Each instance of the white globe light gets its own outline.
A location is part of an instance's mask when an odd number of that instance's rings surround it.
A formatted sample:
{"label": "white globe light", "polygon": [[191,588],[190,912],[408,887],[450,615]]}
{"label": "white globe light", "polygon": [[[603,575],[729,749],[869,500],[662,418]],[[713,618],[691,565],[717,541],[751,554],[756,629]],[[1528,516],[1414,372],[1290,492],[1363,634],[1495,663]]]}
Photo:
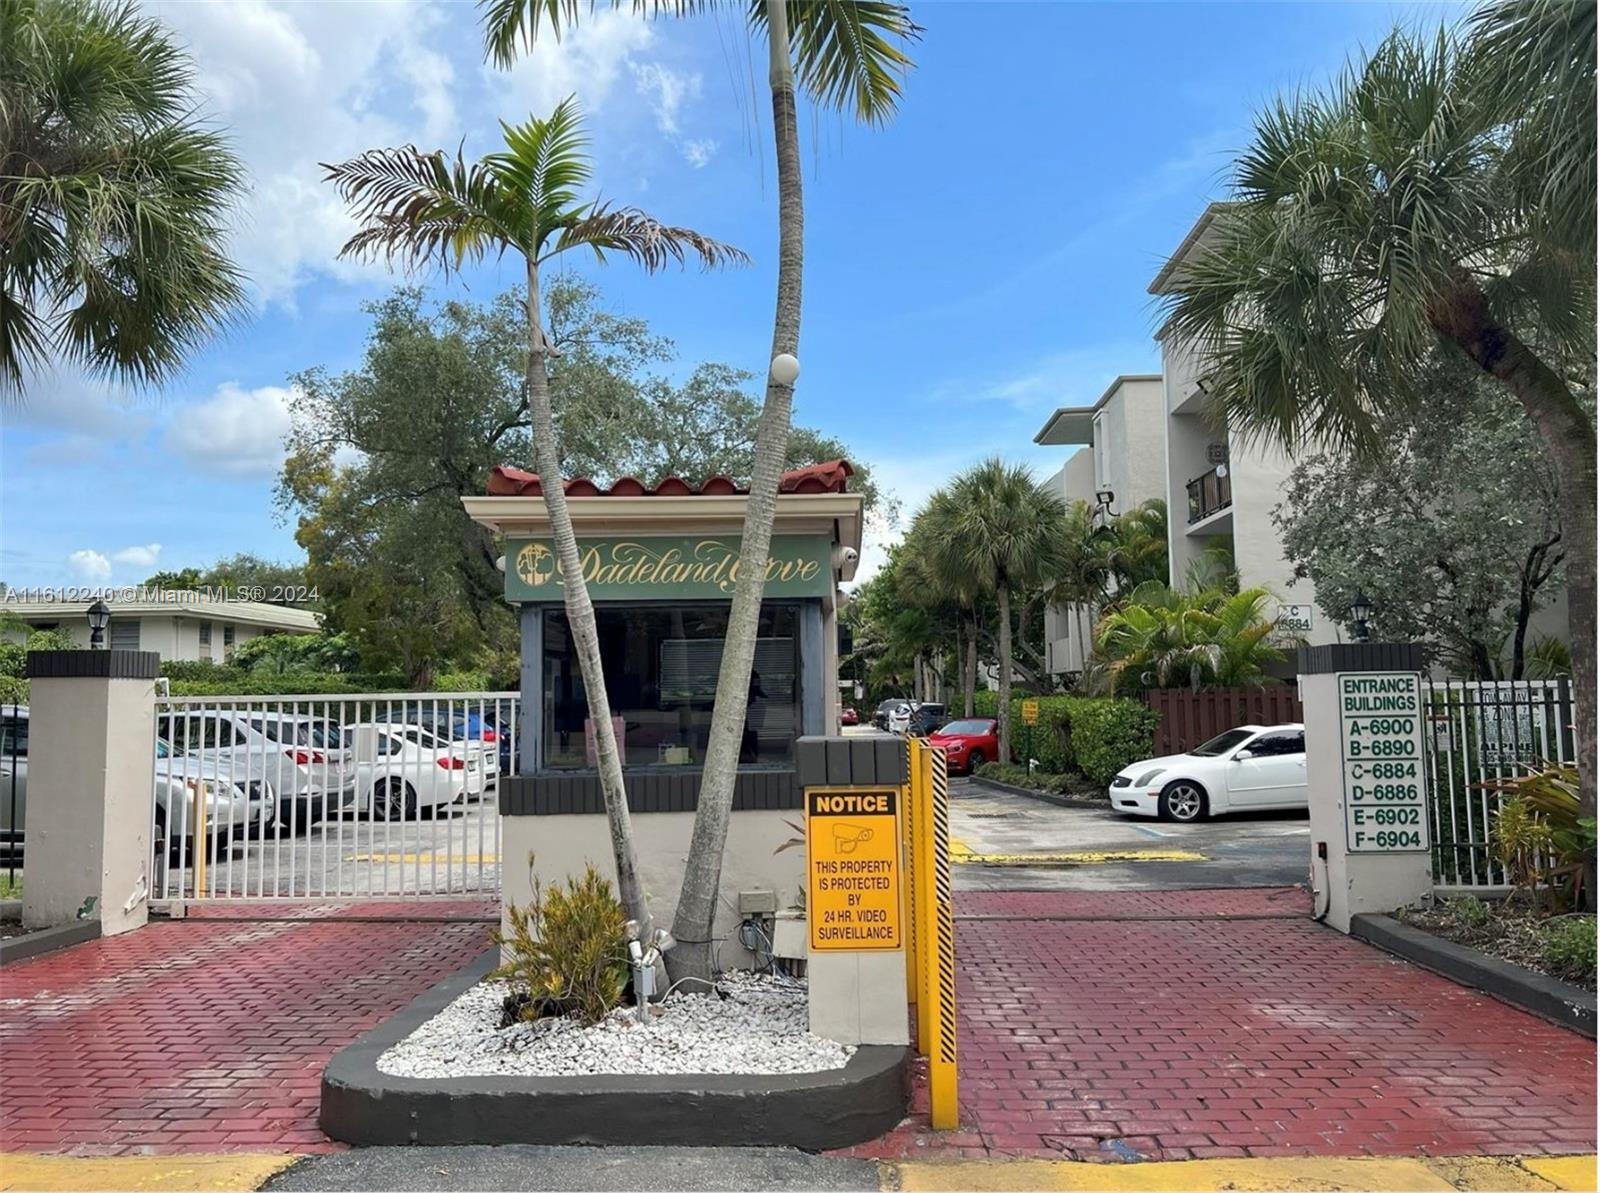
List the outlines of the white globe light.
{"label": "white globe light", "polygon": [[799,362],[795,356],[787,353],[780,353],[772,359],[770,370],[770,376],[773,381],[783,385],[792,385],[798,377],[800,369]]}

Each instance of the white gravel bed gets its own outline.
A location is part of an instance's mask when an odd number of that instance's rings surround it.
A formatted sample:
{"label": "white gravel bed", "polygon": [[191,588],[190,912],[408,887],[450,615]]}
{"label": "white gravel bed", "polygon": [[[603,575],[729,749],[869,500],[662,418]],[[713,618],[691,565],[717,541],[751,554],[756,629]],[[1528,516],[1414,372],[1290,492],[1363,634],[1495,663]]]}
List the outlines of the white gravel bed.
{"label": "white gravel bed", "polygon": [[785,1074],[843,1068],[856,1049],[809,1033],[806,986],[792,979],[735,973],[720,981],[717,994],[674,992],[656,1008],[649,1023],[638,1023],[633,1007],[620,1008],[600,1023],[586,1027],[574,1019],[548,1019],[499,1028],[507,984],[487,981],[474,986],[378,1059],[378,1070],[393,1077],[442,1078],[469,1076],[562,1076],[606,1074]]}

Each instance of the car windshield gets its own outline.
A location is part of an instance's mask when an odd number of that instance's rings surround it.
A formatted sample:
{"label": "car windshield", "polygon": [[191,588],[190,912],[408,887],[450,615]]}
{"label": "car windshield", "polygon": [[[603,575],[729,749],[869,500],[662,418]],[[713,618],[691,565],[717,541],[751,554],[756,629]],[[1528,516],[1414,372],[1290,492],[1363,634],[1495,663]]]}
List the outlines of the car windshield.
{"label": "car windshield", "polygon": [[156,757],[160,758],[179,757],[184,756],[182,751],[176,748],[163,739],[158,738],[156,741]]}
{"label": "car windshield", "polygon": [[1206,757],[1219,756],[1228,752],[1252,737],[1252,731],[1243,729],[1233,729],[1219,735],[1190,751],[1191,755]]}
{"label": "car windshield", "polygon": [[419,728],[408,727],[403,730],[404,736],[412,743],[426,748],[435,749],[442,748],[447,744],[431,733]]}
{"label": "car windshield", "polygon": [[947,735],[984,735],[990,733],[993,722],[984,720],[958,720],[941,727],[940,733]]}
{"label": "car windshield", "polygon": [[319,748],[334,748],[341,744],[343,738],[331,722],[319,720],[296,720],[283,718],[275,719],[252,720],[252,726],[273,741],[291,745]]}

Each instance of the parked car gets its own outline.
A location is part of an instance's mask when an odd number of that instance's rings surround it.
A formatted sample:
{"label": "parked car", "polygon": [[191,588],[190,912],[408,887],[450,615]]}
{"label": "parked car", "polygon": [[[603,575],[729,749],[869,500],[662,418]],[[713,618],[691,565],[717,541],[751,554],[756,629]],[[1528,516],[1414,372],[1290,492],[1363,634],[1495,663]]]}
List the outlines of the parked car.
{"label": "parked car", "polygon": [[928,745],[945,752],[949,770],[970,773],[985,762],[999,760],[1000,756],[997,721],[993,719],[973,718],[953,721],[943,725],[927,735]]}
{"label": "parked car", "polygon": [[1241,811],[1304,808],[1308,807],[1304,725],[1297,723],[1268,726],[1246,725],[1229,730],[1186,753],[1143,760],[1124,769],[1112,781],[1108,794],[1113,811],[1139,816],[1153,816],[1188,823],[1208,816]]}
{"label": "parked car", "polygon": [[192,852],[192,837],[203,828],[199,823],[197,800],[203,791],[205,798],[204,836],[211,842],[210,852],[213,857],[228,839],[260,835],[272,824],[276,811],[275,801],[267,797],[262,780],[247,783],[237,780],[215,762],[187,754],[158,737],[155,746],[155,767],[154,847],[166,840],[170,857],[175,860]]}
{"label": "parked car", "polygon": [[436,812],[440,808],[483,793],[486,779],[483,755],[475,744],[454,742],[439,737],[419,726],[385,722],[371,722],[344,727],[344,744],[354,760],[358,809],[381,819],[412,819],[421,811]]}
{"label": "parked car", "polygon": [[[499,709],[495,701],[474,701],[422,700],[379,705],[371,718],[376,723],[394,723],[423,728],[442,739],[463,744],[478,755],[485,774],[492,777],[512,770],[512,739],[509,729],[510,711]],[[502,733],[499,719],[503,714],[507,729]]]}
{"label": "parked car", "polygon": [[22,860],[28,768],[28,707],[19,705],[6,705],[0,717],[0,857],[14,862]]}
{"label": "parked car", "polygon": [[892,710],[889,719],[889,728],[892,732],[917,736],[925,736],[949,720],[945,704],[906,702]]}
{"label": "parked car", "polygon": [[232,710],[194,708],[165,712],[158,716],[158,734],[184,753],[215,763],[242,783],[260,782],[265,796],[274,801],[278,824],[293,829],[310,826],[330,812],[351,807],[355,797],[355,771],[338,726],[328,719],[252,709]]}
{"label": "parked car", "polygon": [[841,708],[840,717],[841,726],[855,726],[859,724],[859,716],[857,710],[852,706],[846,705]]}
{"label": "parked car", "polygon": [[[260,779],[252,784],[236,781],[228,771],[217,763],[186,754],[159,737],[155,743],[154,824],[155,842],[168,841],[172,857],[190,848],[189,842],[197,826],[197,796],[204,791],[206,814],[205,834],[213,843],[212,853],[228,838],[260,834],[271,822],[275,807]],[[0,855],[17,862],[23,859],[25,842],[30,712],[28,706],[8,706],[0,720]]]}
{"label": "parked car", "polygon": [[872,716],[872,725],[881,730],[889,731],[889,720],[893,711],[900,706],[910,704],[904,698],[891,698],[881,702]]}

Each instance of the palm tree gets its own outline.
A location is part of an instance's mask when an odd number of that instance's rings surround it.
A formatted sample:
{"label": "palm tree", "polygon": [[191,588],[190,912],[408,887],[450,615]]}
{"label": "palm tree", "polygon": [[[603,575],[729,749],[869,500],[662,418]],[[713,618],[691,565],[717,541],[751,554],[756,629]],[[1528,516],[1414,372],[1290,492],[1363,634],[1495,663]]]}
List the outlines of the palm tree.
{"label": "palm tree", "polygon": [[1235,687],[1270,682],[1269,665],[1281,661],[1284,653],[1269,642],[1275,628],[1267,613],[1271,595],[1260,587],[1233,594],[1218,589],[1186,594],[1156,582],[1146,582],[1102,618],[1096,630],[1096,643],[1111,692],[1134,692],[1149,688],[1218,686]]}
{"label": "palm tree", "polygon": [[525,267],[528,350],[525,383],[536,460],[563,582],[563,595],[595,734],[597,765],[607,812],[621,898],[630,918],[647,927],[650,922],[645,889],[637,866],[621,767],[606,690],[594,611],[582,574],[577,545],[561,477],[561,455],[549,393],[548,360],[553,353],[541,317],[541,267],[573,248],[589,251],[602,261],[612,252],[630,258],[650,273],[693,256],[709,267],[745,261],[744,253],[689,229],[664,225],[638,209],[611,207],[579,196],[592,174],[577,107],[571,98],[560,103],[548,118],[502,126],[506,148],[475,162],[412,146],[371,150],[349,161],[323,167],[362,225],[341,255],[382,258],[412,267],[433,266],[447,273],[491,253],[520,255]]}
{"label": "palm tree", "polygon": [[1166,582],[1168,578],[1168,521],[1166,501],[1153,497],[1093,530],[1090,541],[1099,558],[1100,568],[1104,575],[1108,600],[1118,593],[1128,592],[1149,581]]}
{"label": "palm tree", "polygon": [[1431,41],[1396,31],[1329,91],[1281,100],[1257,118],[1253,144],[1233,167],[1233,203],[1220,214],[1206,247],[1180,270],[1166,299],[1165,333],[1187,341],[1206,360],[1214,410],[1239,431],[1295,448],[1316,441],[1360,450],[1373,444],[1381,411],[1398,407],[1449,420],[1451,409],[1428,409],[1433,392],[1421,384],[1432,349],[1441,343],[1478,367],[1520,405],[1542,445],[1564,503],[1577,742],[1584,814],[1595,815],[1596,633],[1596,454],[1594,426],[1578,395],[1593,367],[1595,308],[1595,6],[1532,0],[1503,0],[1478,14],[1478,40],[1463,47],[1444,31]]}
{"label": "palm tree", "polygon": [[914,564],[917,583],[911,587],[911,595],[953,606],[964,716],[974,716],[981,630],[978,611],[983,591],[981,580],[945,555],[941,555],[942,546],[956,538],[951,526],[957,514],[956,502],[949,488],[935,491],[907,534],[904,551]]}
{"label": "palm tree", "polygon": [[54,362],[69,362],[98,375],[139,384],[157,384],[177,372],[190,352],[224,325],[243,303],[242,276],[222,252],[228,211],[241,191],[242,167],[223,137],[196,118],[190,60],[158,22],[140,14],[136,5],[95,0],[0,0],[0,46],[4,46],[5,69],[0,72],[0,396],[21,393],[26,376]]}
{"label": "palm tree", "polygon": [[[803,262],[803,191],[796,109],[796,75],[814,103],[853,114],[868,124],[882,123],[894,112],[901,94],[899,76],[913,64],[898,45],[920,34],[905,6],[892,0],[747,0],[746,17],[754,35],[766,31],[778,185],[779,236],[776,305],[770,359],[797,356],[800,335]],[[722,863],[747,707],[764,578],[793,405],[793,375],[769,370],[741,543],[741,567],[732,601],[695,822],[672,931],[683,942],[706,942],[700,949],[678,948],[669,955],[671,976],[709,978],[715,968],[713,924],[719,897]],[[546,24],[557,37],[586,7],[578,0],[480,0],[488,52],[500,66],[510,66]],[[631,0],[637,13],[687,15],[720,7],[719,0]]]}
{"label": "palm tree", "polygon": [[1053,570],[1053,554],[1058,550],[1065,508],[1060,498],[1037,483],[1028,468],[991,458],[957,476],[949,486],[950,509],[938,524],[934,550],[938,568],[950,576],[967,577],[995,599],[999,625],[999,690],[998,694],[999,748],[1002,759],[1010,759],[1010,701],[1013,665],[1011,597],[1018,588],[1043,583]]}

